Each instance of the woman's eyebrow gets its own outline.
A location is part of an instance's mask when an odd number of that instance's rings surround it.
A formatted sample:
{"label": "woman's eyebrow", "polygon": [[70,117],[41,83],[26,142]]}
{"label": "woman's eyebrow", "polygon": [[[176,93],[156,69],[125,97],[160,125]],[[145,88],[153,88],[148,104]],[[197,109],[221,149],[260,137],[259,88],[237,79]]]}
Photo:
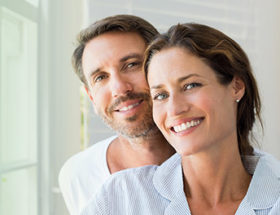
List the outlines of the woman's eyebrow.
{"label": "woman's eyebrow", "polygon": [[193,73],[194,74],[190,74],[186,76],[184,76],[178,79],[178,81],[179,83],[190,78],[195,76],[196,77],[202,77],[200,75]]}
{"label": "woman's eyebrow", "polygon": [[[195,74],[190,74],[186,76],[180,77],[178,80],[179,83],[183,82],[183,81],[195,76],[196,77],[202,77],[200,75],[193,73]],[[163,84],[158,84],[160,85],[151,86],[150,89],[159,89],[163,87]]]}

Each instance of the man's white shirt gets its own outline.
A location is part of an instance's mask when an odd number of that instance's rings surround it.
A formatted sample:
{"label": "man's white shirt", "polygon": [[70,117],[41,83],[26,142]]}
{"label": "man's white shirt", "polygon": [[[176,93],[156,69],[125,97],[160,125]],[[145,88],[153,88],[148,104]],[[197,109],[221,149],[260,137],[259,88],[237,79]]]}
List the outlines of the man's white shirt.
{"label": "man's white shirt", "polygon": [[59,174],[59,185],[64,199],[67,207],[71,215],[76,215],[80,213],[83,208],[89,200],[96,192],[108,178],[111,175],[108,167],[106,158],[107,150],[110,144],[118,136],[113,136],[97,143],[85,150],[75,155],[66,161],[61,170]]}

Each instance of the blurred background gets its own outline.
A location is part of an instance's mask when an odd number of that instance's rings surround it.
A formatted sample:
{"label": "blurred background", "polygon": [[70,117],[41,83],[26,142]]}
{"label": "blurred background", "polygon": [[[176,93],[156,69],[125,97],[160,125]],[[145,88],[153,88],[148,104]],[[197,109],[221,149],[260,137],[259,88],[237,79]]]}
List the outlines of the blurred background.
{"label": "blurred background", "polygon": [[276,0],[212,0],[208,1],[200,0],[21,0],[0,0],[0,158],[0,215],[66,215],[67,213],[57,182],[59,170],[67,158],[97,141],[114,133],[105,127],[98,117],[93,114],[89,101],[72,69],[70,59],[75,46],[76,36],[80,30],[98,19],[117,14],[132,14],[140,16],[148,20],[163,33],[170,25],[180,22],[197,22],[210,25],[224,32],[237,41],[246,51],[251,61],[259,86],[263,105],[264,135],[256,128],[256,135],[262,149],[272,154],[280,160],[280,129],[278,125],[280,121],[280,90],[279,86],[280,78],[280,1]]}

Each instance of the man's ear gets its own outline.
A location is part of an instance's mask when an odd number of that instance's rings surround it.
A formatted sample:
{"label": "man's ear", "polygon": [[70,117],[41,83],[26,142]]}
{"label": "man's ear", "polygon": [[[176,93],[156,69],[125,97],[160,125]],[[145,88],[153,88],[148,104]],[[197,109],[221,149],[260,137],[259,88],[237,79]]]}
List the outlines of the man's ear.
{"label": "man's ear", "polygon": [[84,85],[84,87],[91,101],[93,101],[93,98],[90,91],[87,86]]}
{"label": "man's ear", "polygon": [[240,101],[244,95],[245,93],[245,85],[243,81],[239,77],[235,76],[232,81],[233,91],[233,97],[236,101]]}

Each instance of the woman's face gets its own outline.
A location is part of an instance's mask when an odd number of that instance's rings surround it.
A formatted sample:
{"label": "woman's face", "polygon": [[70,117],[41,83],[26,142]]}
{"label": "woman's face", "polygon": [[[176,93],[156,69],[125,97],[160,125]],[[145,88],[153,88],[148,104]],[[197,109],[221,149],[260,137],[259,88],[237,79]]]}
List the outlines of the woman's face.
{"label": "woman's face", "polygon": [[228,85],[221,85],[218,81],[214,71],[205,63],[199,58],[189,53],[184,48],[172,47],[161,51],[154,55],[151,60],[148,72],[148,81],[153,102],[153,117],[155,122],[165,137],[180,155],[188,155],[200,152],[210,148],[217,147],[221,144],[227,144],[233,140],[237,141],[236,132],[236,111],[237,107],[236,100],[238,96],[234,85],[235,79]]}

